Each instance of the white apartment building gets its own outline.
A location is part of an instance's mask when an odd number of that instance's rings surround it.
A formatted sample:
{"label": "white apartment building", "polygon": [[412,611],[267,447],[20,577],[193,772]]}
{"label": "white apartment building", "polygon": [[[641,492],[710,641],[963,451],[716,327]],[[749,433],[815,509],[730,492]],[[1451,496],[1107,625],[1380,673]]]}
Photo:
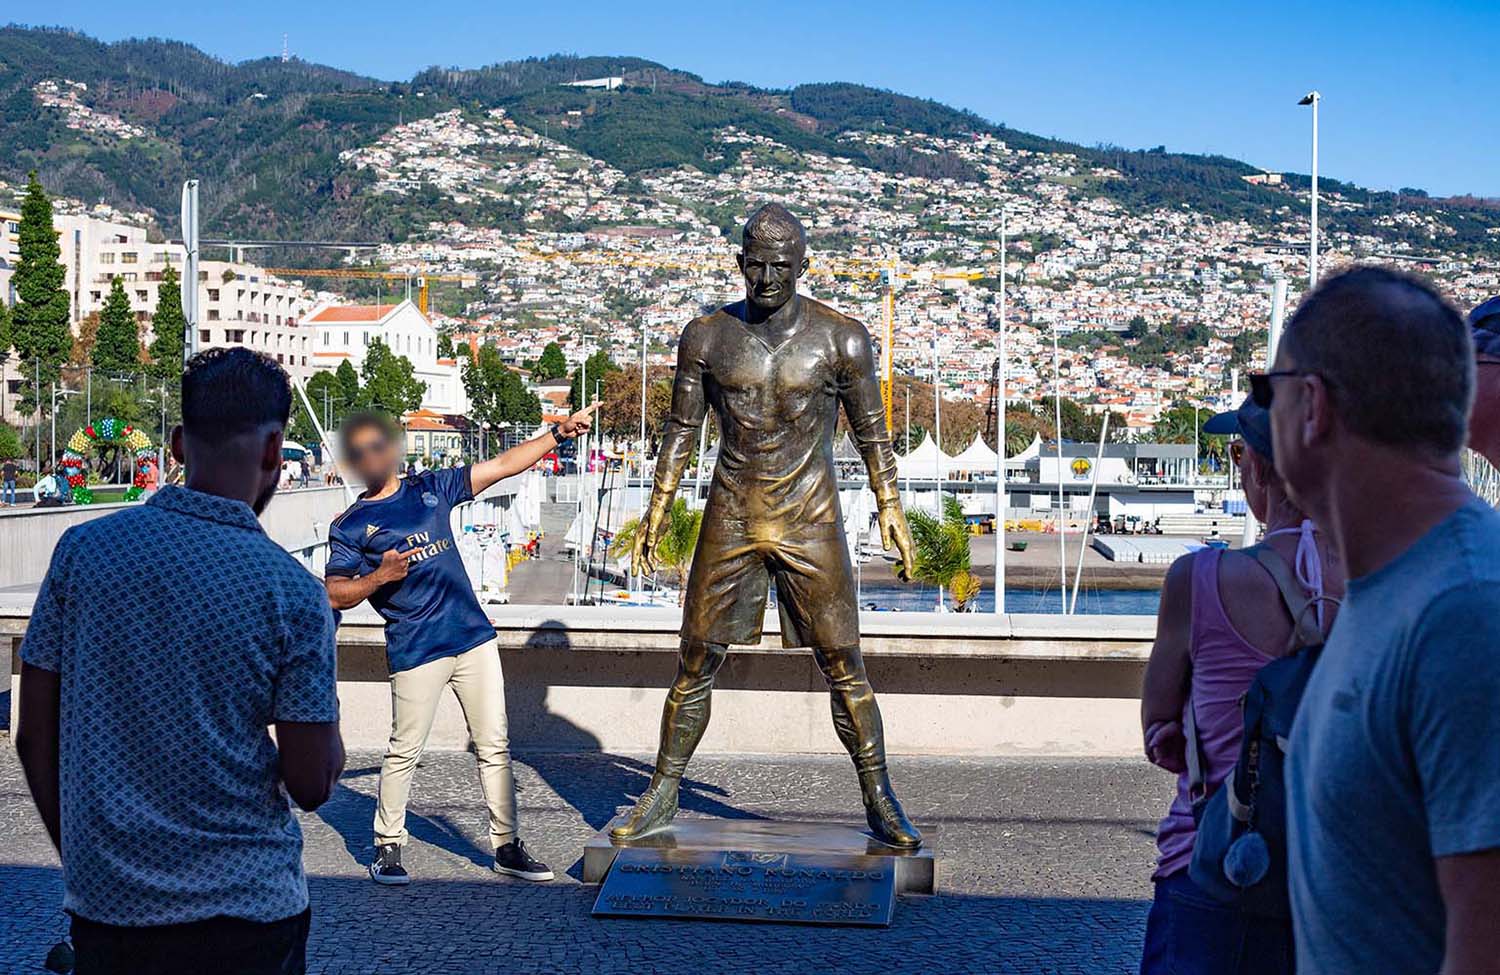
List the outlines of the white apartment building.
{"label": "white apartment building", "polygon": [[393,305],[340,305],[328,303],[316,307],[303,317],[302,324],[313,332],[312,362],[316,369],[334,370],[346,360],[358,371],[362,368],[366,350],[373,341],[380,340],[393,352],[412,361],[416,378],[427,385],[421,408],[442,414],[464,414],[469,404],[462,384],[460,367],[455,359],[437,357],[437,332],[429,320],[410,299]]}
{"label": "white apartment building", "polygon": [[19,258],[19,230],[20,214],[12,211],[0,210],[0,303],[13,305],[15,301],[11,280],[12,275]]}
{"label": "white apartment building", "polygon": [[[254,265],[204,259],[199,266],[199,347],[242,346],[267,354],[281,363],[294,378],[304,381],[313,374],[311,331],[299,326],[303,316],[317,301],[301,284],[280,280]],[[181,278],[186,254],[180,245],[149,241],[147,229],[83,213],[58,213],[53,216],[65,272],[64,288],[69,294],[71,324],[75,335],[83,318],[102,310],[114,276],[120,277],[137,321],[142,324],[142,342],[149,344],[154,335],[148,326],[158,304],[157,291],[165,268],[173,267]],[[16,259],[18,214],[0,211],[0,300],[12,303],[10,276]],[[12,357],[3,368],[0,416],[15,422],[14,405],[21,380],[18,362]]]}
{"label": "white apartment building", "polygon": [[[302,286],[281,280],[250,264],[205,260],[199,264],[199,347],[242,346],[268,354],[286,367],[291,376],[305,381],[312,373],[310,334],[298,326],[302,316],[315,301]],[[110,291],[112,277],[120,277],[138,322],[148,325],[157,305],[157,290],[165,269],[172,266],[181,278],[185,254],[181,245],[149,241],[145,228],[102,220],[85,214],[56,215],[74,331],[85,316],[101,311]],[[148,326],[142,333],[144,343],[153,338]]]}

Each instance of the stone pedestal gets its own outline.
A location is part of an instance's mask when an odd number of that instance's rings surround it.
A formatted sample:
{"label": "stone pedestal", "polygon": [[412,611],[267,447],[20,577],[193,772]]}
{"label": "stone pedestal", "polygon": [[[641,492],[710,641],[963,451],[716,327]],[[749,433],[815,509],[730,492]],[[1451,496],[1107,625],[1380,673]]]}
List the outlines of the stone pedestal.
{"label": "stone pedestal", "polygon": [[608,836],[614,820],[590,839],[584,850],[583,875],[584,883],[602,883],[621,849],[669,851],[673,850],[700,853],[788,854],[833,857],[856,857],[873,859],[893,871],[897,894],[934,894],[938,884],[938,864],[930,844],[936,832],[930,827],[923,827],[925,845],[915,850],[901,850],[878,842],[865,830],[849,825],[791,822],[754,819],[704,819],[679,817],[666,829],[639,839],[616,843]]}

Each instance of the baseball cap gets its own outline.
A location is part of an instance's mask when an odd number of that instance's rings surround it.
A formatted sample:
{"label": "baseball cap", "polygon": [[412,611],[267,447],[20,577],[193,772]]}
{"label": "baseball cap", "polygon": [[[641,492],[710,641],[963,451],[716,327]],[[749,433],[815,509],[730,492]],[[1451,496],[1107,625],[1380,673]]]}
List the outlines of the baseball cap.
{"label": "baseball cap", "polygon": [[1203,432],[1216,435],[1239,435],[1251,449],[1269,459],[1274,459],[1273,454],[1269,412],[1255,404],[1252,397],[1247,396],[1237,409],[1216,414],[1203,425]]}
{"label": "baseball cap", "polygon": [[1471,328],[1476,354],[1500,358],[1500,296],[1495,296],[1476,306],[1468,315],[1468,323]]}

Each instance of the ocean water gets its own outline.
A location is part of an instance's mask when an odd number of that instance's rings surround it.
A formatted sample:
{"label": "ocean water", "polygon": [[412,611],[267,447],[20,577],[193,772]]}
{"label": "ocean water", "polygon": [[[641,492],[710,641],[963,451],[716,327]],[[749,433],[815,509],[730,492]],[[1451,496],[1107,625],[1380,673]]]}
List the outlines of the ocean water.
{"label": "ocean water", "polygon": [[[1136,590],[1116,590],[1090,589],[1086,587],[1078,594],[1076,612],[1080,614],[1125,615],[1156,615],[1160,596],[1160,589]],[[877,609],[895,611],[930,611],[936,609],[937,593],[934,587],[916,585],[906,586],[881,584],[862,586],[860,594],[860,605],[867,609],[872,602]],[[1006,611],[1012,613],[1063,613],[1062,598],[1058,589],[1006,588]],[[978,598],[976,612],[994,612],[994,594],[992,589],[985,589]],[[951,598],[945,593],[945,604],[951,609]]]}

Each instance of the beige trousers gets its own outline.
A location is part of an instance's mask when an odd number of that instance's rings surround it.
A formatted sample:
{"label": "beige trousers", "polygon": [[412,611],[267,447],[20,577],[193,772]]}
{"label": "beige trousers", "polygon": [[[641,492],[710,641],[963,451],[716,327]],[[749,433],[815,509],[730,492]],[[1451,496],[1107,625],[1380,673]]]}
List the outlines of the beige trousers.
{"label": "beige trousers", "polygon": [[391,676],[392,726],[388,749],[381,768],[374,826],[375,845],[394,843],[405,845],[408,835],[405,825],[406,809],[412,776],[427,741],[443,690],[451,686],[462,708],[477,757],[481,787],[488,810],[491,843],[496,849],[515,838],[517,829],[514,782],[509,751],[503,681],[497,643],[493,639],[460,655],[440,658]]}

